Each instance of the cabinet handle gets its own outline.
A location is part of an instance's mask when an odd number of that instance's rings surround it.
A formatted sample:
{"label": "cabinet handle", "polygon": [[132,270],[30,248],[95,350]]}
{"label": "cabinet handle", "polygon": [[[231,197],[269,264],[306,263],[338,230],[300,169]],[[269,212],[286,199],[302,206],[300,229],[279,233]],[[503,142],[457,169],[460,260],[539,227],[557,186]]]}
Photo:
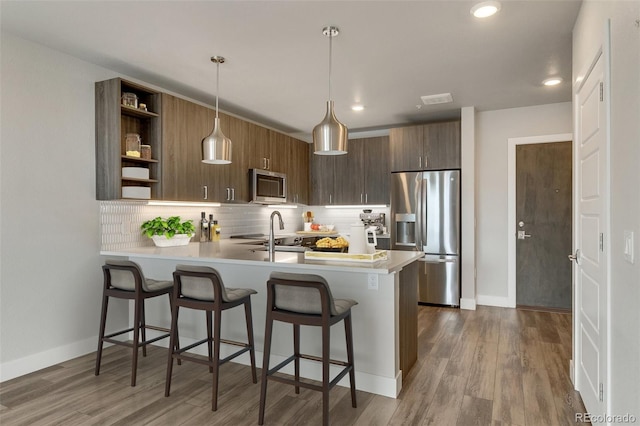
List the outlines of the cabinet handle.
{"label": "cabinet handle", "polygon": [[262,168],[266,170],[266,159],[264,156],[262,159]]}
{"label": "cabinet handle", "polygon": [[421,170],[422,166],[422,157],[420,156],[418,157],[419,161],[419,167]]}
{"label": "cabinet handle", "polygon": [[365,204],[368,203],[368,193],[365,193]]}
{"label": "cabinet handle", "polygon": [[333,195],[329,194],[329,204],[332,204],[332,196]]}
{"label": "cabinet handle", "polygon": [[425,155],[424,158],[424,168],[426,169],[428,166],[428,156]]}
{"label": "cabinet handle", "polygon": [[229,201],[230,199],[230,189],[228,186],[226,189],[226,200]]}
{"label": "cabinet handle", "polygon": [[363,201],[363,195],[361,192],[360,197],[360,202],[362,205]]}
{"label": "cabinet handle", "polygon": [[270,170],[270,158],[267,158],[267,169]]}
{"label": "cabinet handle", "polygon": [[205,200],[208,199],[208,189],[207,185],[204,185],[203,187],[204,193],[204,197],[203,197]]}
{"label": "cabinet handle", "polygon": [[234,201],[235,201],[235,188],[231,188],[231,200]]}

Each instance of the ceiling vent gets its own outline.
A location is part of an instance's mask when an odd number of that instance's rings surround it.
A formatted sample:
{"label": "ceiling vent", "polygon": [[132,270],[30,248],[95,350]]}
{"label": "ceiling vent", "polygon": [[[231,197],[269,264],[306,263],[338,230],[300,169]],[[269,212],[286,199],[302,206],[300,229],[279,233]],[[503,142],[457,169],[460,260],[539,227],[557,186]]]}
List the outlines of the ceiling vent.
{"label": "ceiling vent", "polygon": [[421,96],[421,99],[424,105],[433,105],[437,104],[450,103],[454,101],[450,93],[443,93],[445,94],[440,94],[424,96]]}

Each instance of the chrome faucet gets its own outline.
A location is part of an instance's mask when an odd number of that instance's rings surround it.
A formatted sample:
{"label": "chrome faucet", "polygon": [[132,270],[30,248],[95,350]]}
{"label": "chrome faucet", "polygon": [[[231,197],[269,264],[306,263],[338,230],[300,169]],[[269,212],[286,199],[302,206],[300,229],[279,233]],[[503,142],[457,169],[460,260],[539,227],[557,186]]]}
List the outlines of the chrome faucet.
{"label": "chrome faucet", "polygon": [[284,223],[280,212],[276,210],[271,213],[270,218],[270,226],[268,246],[269,258],[270,262],[275,260],[275,246],[274,225],[274,216],[278,215],[279,221],[279,226],[280,230],[284,230]]}

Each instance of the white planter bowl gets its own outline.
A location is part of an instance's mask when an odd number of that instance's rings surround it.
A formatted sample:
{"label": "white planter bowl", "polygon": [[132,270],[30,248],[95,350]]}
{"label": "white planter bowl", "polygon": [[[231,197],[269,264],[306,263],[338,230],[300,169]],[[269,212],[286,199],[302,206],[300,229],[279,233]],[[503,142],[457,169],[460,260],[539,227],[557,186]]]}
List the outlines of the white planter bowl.
{"label": "white planter bowl", "polygon": [[172,238],[168,238],[163,235],[156,235],[152,236],[152,240],[157,247],[162,247],[181,246],[189,244],[191,237],[187,234],[175,234]]}

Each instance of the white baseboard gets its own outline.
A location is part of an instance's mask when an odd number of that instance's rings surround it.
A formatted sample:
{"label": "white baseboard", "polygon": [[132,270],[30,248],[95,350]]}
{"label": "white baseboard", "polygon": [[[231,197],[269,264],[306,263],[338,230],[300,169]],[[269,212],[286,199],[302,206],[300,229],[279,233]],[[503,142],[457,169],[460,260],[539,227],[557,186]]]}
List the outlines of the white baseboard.
{"label": "white baseboard", "polygon": [[511,303],[509,301],[508,297],[493,296],[481,295],[477,295],[477,305],[501,307],[514,308],[516,307]]}
{"label": "white baseboard", "polygon": [[476,300],[471,298],[461,298],[460,301],[460,309],[471,310],[476,310]]}
{"label": "white baseboard", "polygon": [[575,390],[577,390],[575,385],[576,385],[575,381],[574,363],[573,359],[570,359],[569,372],[570,370],[570,377],[571,383],[572,383]]}
{"label": "white baseboard", "polygon": [[98,341],[98,337],[96,336],[91,338],[69,344],[24,357],[16,360],[0,363],[0,382],[2,382],[43,369],[62,362],[96,351]]}

